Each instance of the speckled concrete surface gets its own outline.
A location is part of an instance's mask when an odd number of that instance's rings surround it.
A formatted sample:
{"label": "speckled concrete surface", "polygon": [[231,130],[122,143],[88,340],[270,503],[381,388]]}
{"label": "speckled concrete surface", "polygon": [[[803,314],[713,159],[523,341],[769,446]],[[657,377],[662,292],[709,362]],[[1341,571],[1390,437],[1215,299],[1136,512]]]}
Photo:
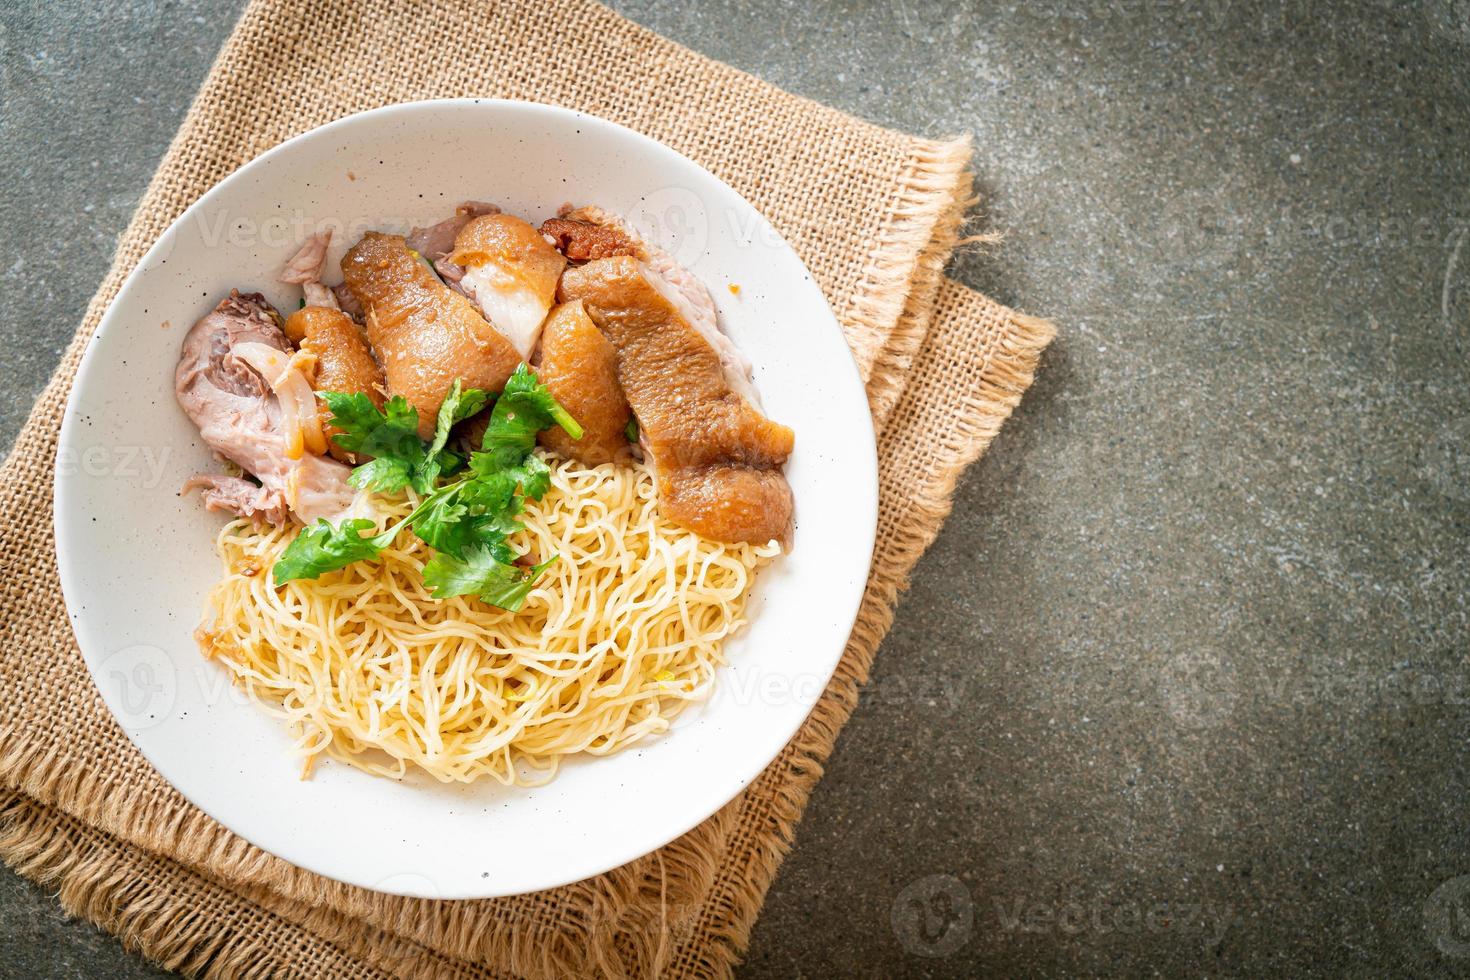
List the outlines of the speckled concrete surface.
{"label": "speckled concrete surface", "polygon": [[[997,3],[702,4],[628,0],[614,4],[634,19],[782,86],[885,124],[933,134],[972,130],[990,226],[1008,233],[1004,250],[958,259],[953,274],[1004,301],[1057,317],[1064,331],[1019,415],[959,487],[953,517],[917,572],[864,703],[843,735],[755,933],[744,975],[1189,974],[1446,975],[1470,970],[1468,587],[1470,583],[1470,9],[1463,0],[1260,5],[1239,0]],[[54,4],[7,5],[1,15],[0,197],[5,212],[0,437],[10,441],[107,264],[108,252],[231,21],[235,3],[128,3],[111,12]],[[0,875],[0,975],[144,977],[152,971],[89,926],[65,922],[41,890]]]}

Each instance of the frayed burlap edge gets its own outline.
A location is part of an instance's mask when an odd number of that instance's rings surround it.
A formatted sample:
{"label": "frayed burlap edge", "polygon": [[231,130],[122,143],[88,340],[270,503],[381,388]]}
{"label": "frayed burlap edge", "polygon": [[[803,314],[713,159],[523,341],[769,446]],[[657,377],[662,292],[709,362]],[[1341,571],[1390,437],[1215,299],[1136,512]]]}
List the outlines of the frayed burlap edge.
{"label": "frayed burlap edge", "polygon": [[973,152],[970,136],[920,144],[904,169],[869,260],[851,300],[838,313],[843,322],[857,325],[854,347],[860,346],[862,336],[870,334],[881,338],[869,360],[859,359],[860,369],[867,391],[875,432],[880,432],[907,383],[907,369],[927,333],[943,269],[954,250],[965,210],[971,203],[969,162]]}
{"label": "frayed burlap edge", "polygon": [[[467,978],[490,975],[479,968],[439,955],[394,935],[365,927],[360,921],[288,901],[262,889],[251,895],[163,858],[149,857],[141,863],[128,844],[22,794],[0,792],[0,854],[16,871],[54,893],[68,914],[85,919],[118,936],[125,947],[168,969],[192,976],[268,977],[289,975],[290,954],[305,949],[321,952],[324,939],[330,976]],[[230,905],[248,905],[247,919],[260,929],[223,929],[206,911],[228,895]],[[269,947],[259,937],[267,930],[272,937]]]}
{"label": "frayed burlap edge", "polygon": [[[959,242],[958,233],[966,208],[975,202],[969,193],[972,178],[968,168],[962,166],[947,175],[952,203],[934,222],[929,242],[913,257],[908,278],[910,285],[886,344],[876,354],[869,377],[865,378],[875,434],[881,437],[891,414],[907,387],[912,364],[928,334],[945,267]],[[965,161],[968,165],[970,150],[968,140],[964,144]]]}

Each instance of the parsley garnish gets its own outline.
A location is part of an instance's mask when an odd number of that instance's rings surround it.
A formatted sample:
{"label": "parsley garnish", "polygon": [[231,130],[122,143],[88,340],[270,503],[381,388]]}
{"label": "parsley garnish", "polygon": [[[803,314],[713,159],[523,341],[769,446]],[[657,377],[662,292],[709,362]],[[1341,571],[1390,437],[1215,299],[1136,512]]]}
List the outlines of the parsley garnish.
{"label": "parsley garnish", "polygon": [[400,395],[390,399],[380,411],[364,393],[320,392],[319,396],[333,413],[328,423],[342,431],[333,435],[334,441],[345,450],[374,458],[353,470],[349,483],[357,488],[389,494],[410,486],[419,494],[431,494],[440,475],[454,470],[461,461],[445,449],[450,429],[456,423],[478,412],[488,400],[488,394],[478,389],[462,389],[457,379],[439,410],[434,440],[427,447],[418,436],[418,413]]}
{"label": "parsley garnish", "polygon": [[356,561],[375,557],[397,532],[400,525],[395,525],[379,535],[363,537],[363,532],[373,529],[374,522],[363,517],[344,521],[335,527],[322,518],[313,525],[302,530],[273,568],[273,578],[276,585],[303,578],[315,578],[326,572],[344,567]]}
{"label": "parsley garnish", "polygon": [[470,549],[464,561],[445,554],[438,554],[424,566],[423,579],[435,598],[441,599],[474,593],[487,603],[509,609],[519,609],[542,572],[557,560],[556,555],[527,569],[497,559],[489,548]]}
{"label": "parsley garnish", "polygon": [[457,380],[439,410],[434,439],[427,444],[417,437],[418,413],[399,396],[389,400],[380,411],[364,394],[319,393],[332,412],[331,424],[342,430],[333,437],[346,450],[374,457],[354,470],[348,482],[361,489],[390,493],[410,488],[424,497],[411,513],[380,533],[364,537],[375,525],[366,518],[348,519],[335,526],[323,520],[301,531],[272,569],[275,584],[311,578],[378,555],[407,526],[437,553],[424,565],[423,580],[436,599],[474,593],[484,602],[513,611],[518,610],[546,567],[557,559],[554,555],[528,569],[515,563],[519,557],[506,539],[524,527],[518,519],[525,497],[539,499],[551,485],[548,465],[533,453],[537,434],[555,423],[574,438],[582,438],[582,429],[524,363],[518,367],[495,402],[480,450],[470,454],[468,475],[454,482],[436,486],[442,475],[456,470],[464,461],[446,448],[452,425],[480,411],[491,396],[477,389],[462,389]]}

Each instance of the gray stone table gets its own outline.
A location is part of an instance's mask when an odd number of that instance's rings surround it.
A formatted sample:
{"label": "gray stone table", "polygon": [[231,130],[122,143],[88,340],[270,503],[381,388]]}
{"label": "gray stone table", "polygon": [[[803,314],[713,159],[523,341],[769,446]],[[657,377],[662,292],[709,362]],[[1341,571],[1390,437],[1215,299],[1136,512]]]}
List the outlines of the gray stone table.
{"label": "gray stone table", "polygon": [[[986,458],[961,481],[950,521],[915,575],[864,702],[845,731],[754,934],[744,975],[1438,975],[1470,970],[1470,674],[1467,605],[1470,565],[1470,8],[1464,0],[1266,5],[1243,0],[942,3],[919,0],[809,4],[623,0],[615,5],[635,20],[784,87],[883,124],[927,134],[973,131],[988,226],[1006,233],[1005,248],[958,258],[951,273],[1003,301],[1056,318],[1063,330],[1032,393]],[[8,4],[0,11],[0,236],[0,439],[9,444],[108,264],[110,250],[236,13],[236,1]],[[157,974],[90,925],[65,920],[45,890],[0,873],[0,975],[121,978]]]}

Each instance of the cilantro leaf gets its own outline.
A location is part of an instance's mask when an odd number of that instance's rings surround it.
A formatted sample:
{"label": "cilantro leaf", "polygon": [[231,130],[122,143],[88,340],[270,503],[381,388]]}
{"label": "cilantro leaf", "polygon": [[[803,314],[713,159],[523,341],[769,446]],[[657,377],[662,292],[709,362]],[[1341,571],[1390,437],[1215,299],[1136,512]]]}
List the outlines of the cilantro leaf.
{"label": "cilantro leaf", "polygon": [[374,522],[366,518],[347,519],[335,527],[323,518],[303,529],[287,548],[273,568],[273,580],[277,587],[295,579],[315,578],[326,572],[342,568],[356,561],[374,557],[391,542],[398,529],[395,525],[377,536],[363,537],[363,532],[374,529]]}
{"label": "cilantro leaf", "polygon": [[354,469],[349,479],[351,486],[375,492],[392,493],[411,486],[419,495],[432,493],[441,474],[457,468],[463,460],[445,448],[452,426],[480,410],[489,398],[488,393],[478,389],[463,389],[457,379],[439,409],[434,439],[427,447],[418,436],[418,413],[400,395],[388,400],[380,411],[363,393],[320,392],[319,396],[333,413],[328,423],[342,430],[332,437],[343,449],[373,458]]}
{"label": "cilantro leaf", "polygon": [[483,390],[474,388],[462,389],[460,380],[456,379],[449,393],[442,404],[438,413],[435,436],[428,450],[429,455],[437,454],[444,448],[453,425],[479,412],[489,398],[489,393]]}
{"label": "cilantro leaf", "polygon": [[443,498],[450,496],[462,484],[452,484],[425,499],[406,516],[373,537],[363,537],[363,532],[373,529],[376,523],[369,518],[353,518],[345,520],[334,526],[323,518],[300,531],[273,567],[273,580],[277,586],[296,579],[314,578],[358,561],[376,557],[381,550],[389,545],[404,527],[412,524],[439,505]]}
{"label": "cilantro leaf", "polygon": [[494,452],[517,451],[528,454],[535,445],[535,437],[542,430],[556,423],[574,439],[582,438],[583,429],[523,362],[516,368],[494,406],[482,445],[483,450]]}
{"label": "cilantro leaf", "polygon": [[627,441],[631,443],[638,443],[640,436],[640,432],[638,420],[635,416],[630,415],[629,419],[624,428],[624,434]]}
{"label": "cilantro leaf", "polygon": [[415,489],[422,493],[431,492],[441,473],[456,468],[460,461],[458,456],[445,450],[451,428],[457,423],[479,412],[488,400],[489,394],[483,390],[472,388],[462,390],[460,380],[456,379],[453,386],[440,407],[437,418],[435,435],[416,470],[413,482]]}
{"label": "cilantro leaf", "polygon": [[550,468],[542,458],[534,454],[528,454],[520,466],[515,468],[515,474],[518,478],[523,495],[532,499],[539,500],[549,488],[551,483]]}
{"label": "cilantro leaf", "polygon": [[363,537],[375,524],[364,518],[350,519],[335,527],[323,520],[299,533],[273,569],[277,584],[312,577],[375,556],[406,526],[436,552],[423,569],[424,581],[436,598],[473,594],[494,605],[517,611],[552,558],[530,569],[521,568],[507,539],[525,527],[518,519],[526,498],[539,499],[551,486],[549,465],[533,452],[538,432],[554,424],[580,439],[583,430],[524,363],[519,365],[494,403],[481,451],[472,453],[466,478],[438,487],[441,476],[466,462],[446,448],[452,426],[482,409],[491,397],[485,391],[463,388],[457,380],[440,406],[433,441],[418,439],[418,413],[399,396],[389,400],[380,410],[363,394],[318,393],[333,413],[330,423],[342,430],[334,437],[342,447],[374,458],[354,469],[349,482],[362,489],[388,493],[410,487],[423,496],[412,512],[378,535]]}
{"label": "cilantro leaf", "polygon": [[[545,561],[537,564],[526,570],[518,580],[502,582],[487,581],[478,594],[482,602],[514,612],[519,611],[528,595],[536,585],[545,569],[557,561],[558,557],[554,555]],[[518,567],[511,564],[510,568]]]}
{"label": "cilantro leaf", "polygon": [[524,527],[515,517],[521,511],[521,501],[515,494],[515,486],[507,478],[486,484],[471,478],[440,488],[416,508],[412,521],[413,531],[431,548],[462,559],[471,547],[487,547],[504,560],[511,561],[516,556],[504,540]]}
{"label": "cilantro leaf", "polygon": [[398,492],[413,481],[414,467],[401,459],[385,455],[374,458],[354,469],[348,478],[348,483],[356,488],[385,493]]}
{"label": "cilantro leaf", "polygon": [[485,496],[493,495],[502,498],[513,493],[518,485],[524,495],[538,500],[550,487],[550,468],[543,459],[531,452],[517,453],[504,449],[495,451],[474,453],[470,460],[470,468],[480,489],[476,492]]}
{"label": "cilantro leaf", "polygon": [[482,450],[472,455],[469,465],[479,480],[505,479],[519,485],[523,494],[538,500],[550,486],[550,470],[543,460],[532,453],[538,433],[554,424],[559,425],[574,438],[581,438],[583,430],[524,363],[517,367],[494,406],[482,442]]}
{"label": "cilantro leaf", "polygon": [[478,547],[468,550],[464,561],[445,554],[437,555],[423,567],[423,581],[437,600],[460,595],[474,594],[487,603],[511,611],[518,611],[544,570],[557,560],[555,556],[528,569],[501,560],[489,548]]}
{"label": "cilantro leaf", "polygon": [[544,414],[545,420],[538,426],[538,431],[555,423],[574,439],[581,439],[584,434],[583,428],[556,399],[549,390],[526,365],[521,363],[508,381],[502,396],[511,395],[517,409],[524,413],[534,409]]}
{"label": "cilantro leaf", "polygon": [[349,452],[372,457],[371,461],[355,469],[349,479],[350,484],[361,489],[385,493],[395,492],[415,482],[415,476],[425,462],[423,442],[418,436],[418,413],[400,396],[389,399],[380,411],[364,393],[318,392],[332,413],[329,423],[342,431],[333,435],[334,442]]}
{"label": "cilantro leaf", "polygon": [[464,482],[463,501],[477,513],[490,513],[508,510],[512,513],[518,513],[520,508],[516,498],[518,475],[503,468],[495,468],[488,465],[486,455],[476,453],[471,459],[470,475]]}
{"label": "cilantro leaf", "polygon": [[458,555],[474,542],[473,527],[465,521],[470,509],[459,499],[466,484],[462,481],[442,488],[425,501],[421,506],[413,524],[414,533],[435,550]]}

